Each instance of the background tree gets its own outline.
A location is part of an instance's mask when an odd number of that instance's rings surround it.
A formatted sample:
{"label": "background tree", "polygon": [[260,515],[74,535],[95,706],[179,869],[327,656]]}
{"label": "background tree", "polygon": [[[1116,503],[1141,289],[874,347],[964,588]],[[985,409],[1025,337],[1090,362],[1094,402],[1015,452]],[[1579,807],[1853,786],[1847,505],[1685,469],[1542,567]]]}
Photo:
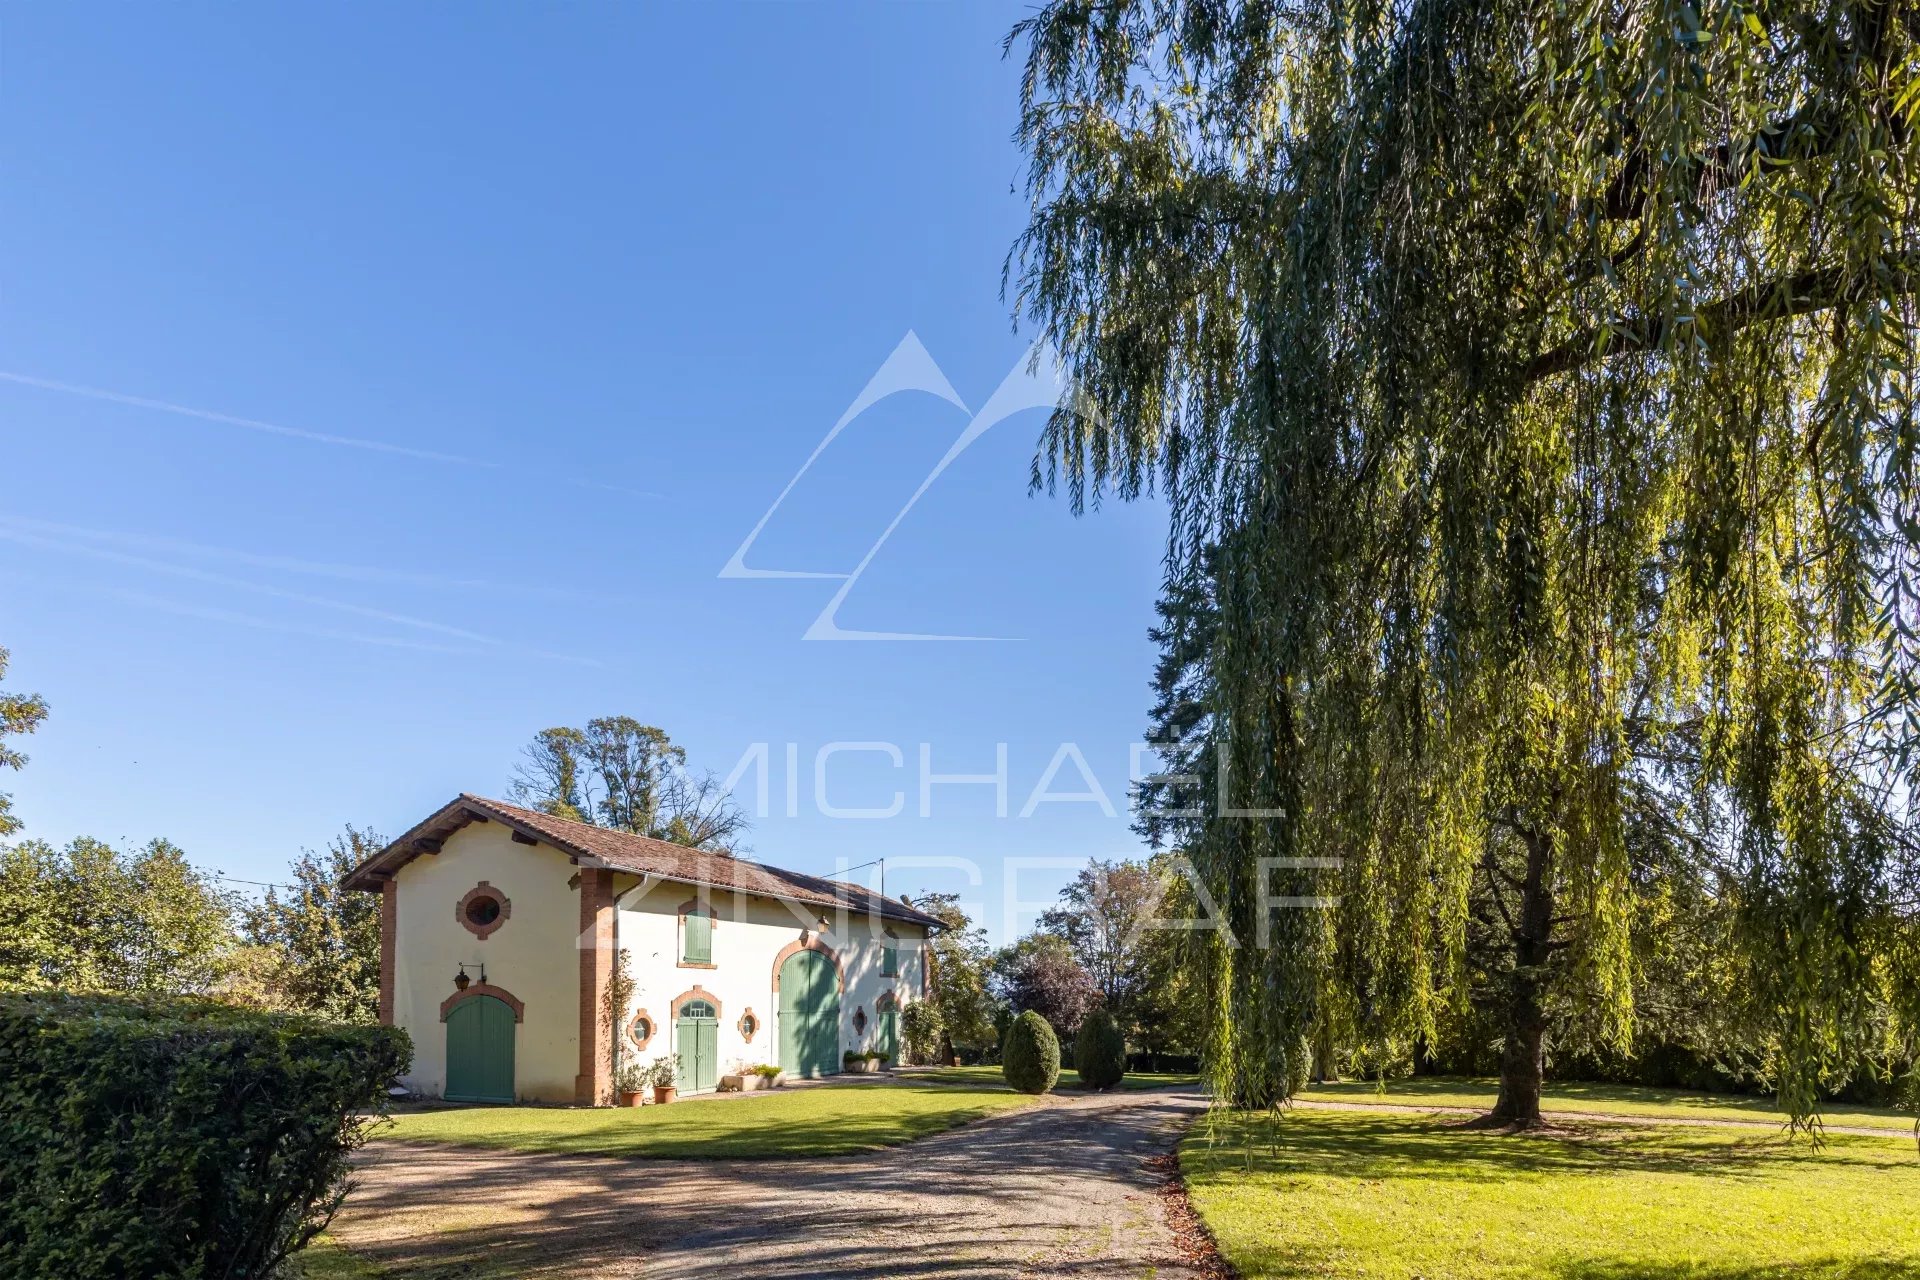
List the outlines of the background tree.
{"label": "background tree", "polygon": [[992,990],[1013,1014],[1035,1012],[1052,1025],[1060,1039],[1071,1040],[1085,1014],[1100,1004],[1100,990],[1093,976],[1081,965],[1067,941],[1049,933],[1035,932],[1000,950],[994,957],[991,973]]}
{"label": "background tree", "polygon": [[1095,860],[1076,874],[1060,895],[1060,904],[1041,914],[1038,930],[1064,939],[1082,968],[1092,977],[1106,1008],[1118,1018],[1124,1018],[1144,977],[1139,962],[1148,923],[1158,905],[1160,886],[1144,864],[1130,861]]}
{"label": "background tree", "polygon": [[542,730],[525,750],[511,789],[515,800],[559,817],[587,822],[715,852],[732,853],[749,824],[745,813],[713,773],[689,774],[685,752],[660,729],[624,716],[591,719],[584,728],[559,727]]}
{"label": "background tree", "polygon": [[369,1024],[377,1021],[379,1004],[380,896],[343,890],[339,885],[347,873],[387,845],[385,837],[349,825],[319,853],[305,849],[289,864],[289,887],[269,887],[264,896],[244,909],[245,942],[264,951],[264,982],[276,1007],[311,1013],[343,1022]]}
{"label": "background tree", "polygon": [[[27,757],[6,743],[6,738],[32,733],[47,715],[47,705],[39,696],[0,692],[0,768],[18,770],[27,762]],[[11,796],[0,791],[0,838],[19,830],[20,822],[11,814]],[[9,651],[0,647],[0,679],[4,679],[9,660]]]}
{"label": "background tree", "polygon": [[36,840],[0,852],[0,918],[21,920],[22,928],[0,930],[0,982],[13,989],[50,988],[87,992],[207,995],[217,991],[236,943],[233,899],[208,875],[192,868],[178,848],[161,839],[128,854],[97,841],[80,837],[61,850]]}
{"label": "background tree", "polygon": [[[1258,819],[1216,813],[1184,842],[1241,946],[1215,948],[1209,1070],[1234,1102],[1270,1104],[1301,1080],[1314,1031],[1336,1016],[1383,1056],[1420,1040],[1467,997],[1465,945],[1476,877],[1500,884],[1512,961],[1503,976],[1502,1118],[1534,1121],[1552,1007],[1561,999],[1615,1050],[1633,1035],[1633,873],[1626,835],[1636,790],[1659,771],[1688,802],[1689,853],[1729,865],[1743,1015],[1766,1028],[1768,1068],[1797,1122],[1885,1036],[1874,1010],[1911,1007],[1910,920],[1894,907],[1895,799],[1915,758],[1920,508],[1914,405],[1917,204],[1912,13],[1897,0],[1839,0],[1785,13],[1735,4],[1360,2],[1279,8],[1252,0],[1056,0],[1015,31],[1027,50],[1021,137],[1031,157],[1032,220],[1012,263],[1020,303],[1061,351],[1079,394],[1050,420],[1035,481],[1063,476],[1073,498],[1163,486],[1173,511],[1168,592],[1212,601],[1200,683],[1209,789]],[[1275,897],[1337,907],[1268,912]]]}
{"label": "background tree", "polygon": [[1202,934],[1170,925],[1177,922],[1205,920],[1206,913],[1194,893],[1191,868],[1182,854],[1161,851],[1149,859],[1146,868],[1152,879],[1154,926],[1141,932],[1132,965],[1136,974],[1123,1027],[1130,1042],[1149,1055],[1186,1057],[1198,1054],[1205,1043],[1209,949]]}
{"label": "background tree", "polygon": [[991,954],[984,933],[964,910],[956,893],[927,894],[910,905],[942,922],[943,928],[933,933],[927,945],[928,997],[938,1012],[940,1025],[939,1060],[951,1061],[960,1049],[972,1054],[984,1053],[997,1045],[993,1004],[988,977]]}

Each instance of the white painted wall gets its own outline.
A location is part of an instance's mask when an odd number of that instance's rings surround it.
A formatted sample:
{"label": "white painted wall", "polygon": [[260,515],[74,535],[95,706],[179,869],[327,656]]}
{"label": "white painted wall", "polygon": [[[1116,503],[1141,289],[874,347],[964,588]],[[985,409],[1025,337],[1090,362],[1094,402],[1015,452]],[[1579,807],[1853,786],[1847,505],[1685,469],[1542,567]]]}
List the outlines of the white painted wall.
{"label": "white painted wall", "polygon": [[[438,1097],[445,1089],[445,1028],[439,1019],[440,1004],[456,990],[452,981],[460,963],[477,983],[483,963],[489,982],[510,992],[524,1004],[524,1020],[516,1029],[515,1057],[516,1093],[525,1101],[571,1102],[578,1061],[578,892],[568,884],[575,871],[567,856],[549,847],[513,843],[510,830],[497,822],[469,824],[447,838],[439,854],[416,857],[397,873],[395,1023],[408,1031],[414,1042],[414,1063],[405,1081],[417,1093]],[[483,879],[503,892],[512,906],[508,918],[483,941],[456,920],[455,906]]]}
{"label": "white painted wall", "polygon": [[[878,930],[864,916],[828,923],[838,929],[820,930],[819,915],[810,908],[722,890],[709,891],[714,915],[711,969],[682,965],[679,910],[698,893],[692,886],[667,882],[642,883],[639,877],[621,875],[615,878],[617,946],[628,951],[636,989],[632,1010],[645,1009],[658,1030],[639,1058],[642,1063],[678,1049],[671,1010],[676,998],[698,987],[715,996],[719,1005],[719,1052],[722,1075],[759,1063],[778,1063],[778,1004],[773,987],[775,956],[809,931],[820,936],[838,955],[843,973],[840,1050],[870,1048],[877,1032],[874,1004],[890,988],[903,1007],[921,994],[925,933],[915,926],[888,922],[899,937],[898,976],[883,979]],[[751,1008],[759,1024],[750,1044],[738,1030],[741,1014]],[[868,1021],[863,1035],[854,1034],[854,1010],[863,1009]]]}

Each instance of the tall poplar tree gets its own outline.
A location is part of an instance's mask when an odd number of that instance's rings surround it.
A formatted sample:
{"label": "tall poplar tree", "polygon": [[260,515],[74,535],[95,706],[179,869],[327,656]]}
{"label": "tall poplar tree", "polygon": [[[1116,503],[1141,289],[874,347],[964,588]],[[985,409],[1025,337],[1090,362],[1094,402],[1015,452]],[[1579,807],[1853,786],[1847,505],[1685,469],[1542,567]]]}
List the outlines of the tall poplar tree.
{"label": "tall poplar tree", "polygon": [[[1914,288],[1920,283],[1920,9],[1910,0],[1704,3],[1699,0],[1056,0],[1017,28],[1033,217],[1008,266],[1019,304],[1061,351],[1079,393],[1049,421],[1034,482],[1065,484],[1075,504],[1159,488],[1172,505],[1168,592],[1211,601],[1201,645],[1206,787],[1245,818],[1214,809],[1187,846],[1225,912],[1209,1067],[1232,1100],[1271,1104],[1304,1077],[1311,1033],[1338,994],[1362,1038],[1385,1043],[1430,1033],[1440,1002],[1456,999],[1474,877],[1499,885],[1513,947],[1499,1118],[1537,1121],[1548,990],[1572,991],[1602,1041],[1632,1035],[1629,824],[1652,796],[1700,858],[1729,866],[1751,1016],[1764,1028],[1782,1101],[1801,1122],[1854,1063],[1884,1048],[1888,1013],[1914,1052],[1913,920],[1896,804],[1914,760],[1920,521]],[[1338,906],[1271,911],[1276,899]]]}

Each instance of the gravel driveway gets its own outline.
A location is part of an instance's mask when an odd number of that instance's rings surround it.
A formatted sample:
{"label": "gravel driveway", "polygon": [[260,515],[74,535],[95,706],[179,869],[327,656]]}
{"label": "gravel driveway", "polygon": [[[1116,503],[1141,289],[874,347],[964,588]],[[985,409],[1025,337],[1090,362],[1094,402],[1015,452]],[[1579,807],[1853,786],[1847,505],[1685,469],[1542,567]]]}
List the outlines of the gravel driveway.
{"label": "gravel driveway", "polygon": [[359,1186],[330,1233],[393,1275],[442,1278],[541,1276],[965,1278],[1082,1277],[1092,1280],[1195,1278],[1168,1225],[1159,1189],[1166,1176],[1146,1163],[1168,1152],[1205,1100],[1192,1092],[1139,1092],[1045,1103],[880,1153],[806,1161],[665,1161],[536,1155],[384,1141],[366,1148],[359,1161]]}

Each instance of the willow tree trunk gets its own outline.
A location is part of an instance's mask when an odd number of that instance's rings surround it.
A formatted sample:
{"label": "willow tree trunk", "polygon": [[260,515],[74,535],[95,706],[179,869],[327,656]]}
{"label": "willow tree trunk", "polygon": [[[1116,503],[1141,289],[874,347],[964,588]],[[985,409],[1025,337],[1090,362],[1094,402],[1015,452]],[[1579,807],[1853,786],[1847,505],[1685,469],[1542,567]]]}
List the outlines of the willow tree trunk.
{"label": "willow tree trunk", "polygon": [[1554,919],[1552,837],[1544,832],[1531,830],[1520,833],[1527,854],[1525,876],[1518,884],[1518,911],[1508,917],[1515,962],[1508,982],[1505,1037],[1498,1098],[1492,1115],[1494,1119],[1520,1125],[1539,1124],[1547,1018],[1546,1000],[1550,961],[1555,947],[1552,937]]}

